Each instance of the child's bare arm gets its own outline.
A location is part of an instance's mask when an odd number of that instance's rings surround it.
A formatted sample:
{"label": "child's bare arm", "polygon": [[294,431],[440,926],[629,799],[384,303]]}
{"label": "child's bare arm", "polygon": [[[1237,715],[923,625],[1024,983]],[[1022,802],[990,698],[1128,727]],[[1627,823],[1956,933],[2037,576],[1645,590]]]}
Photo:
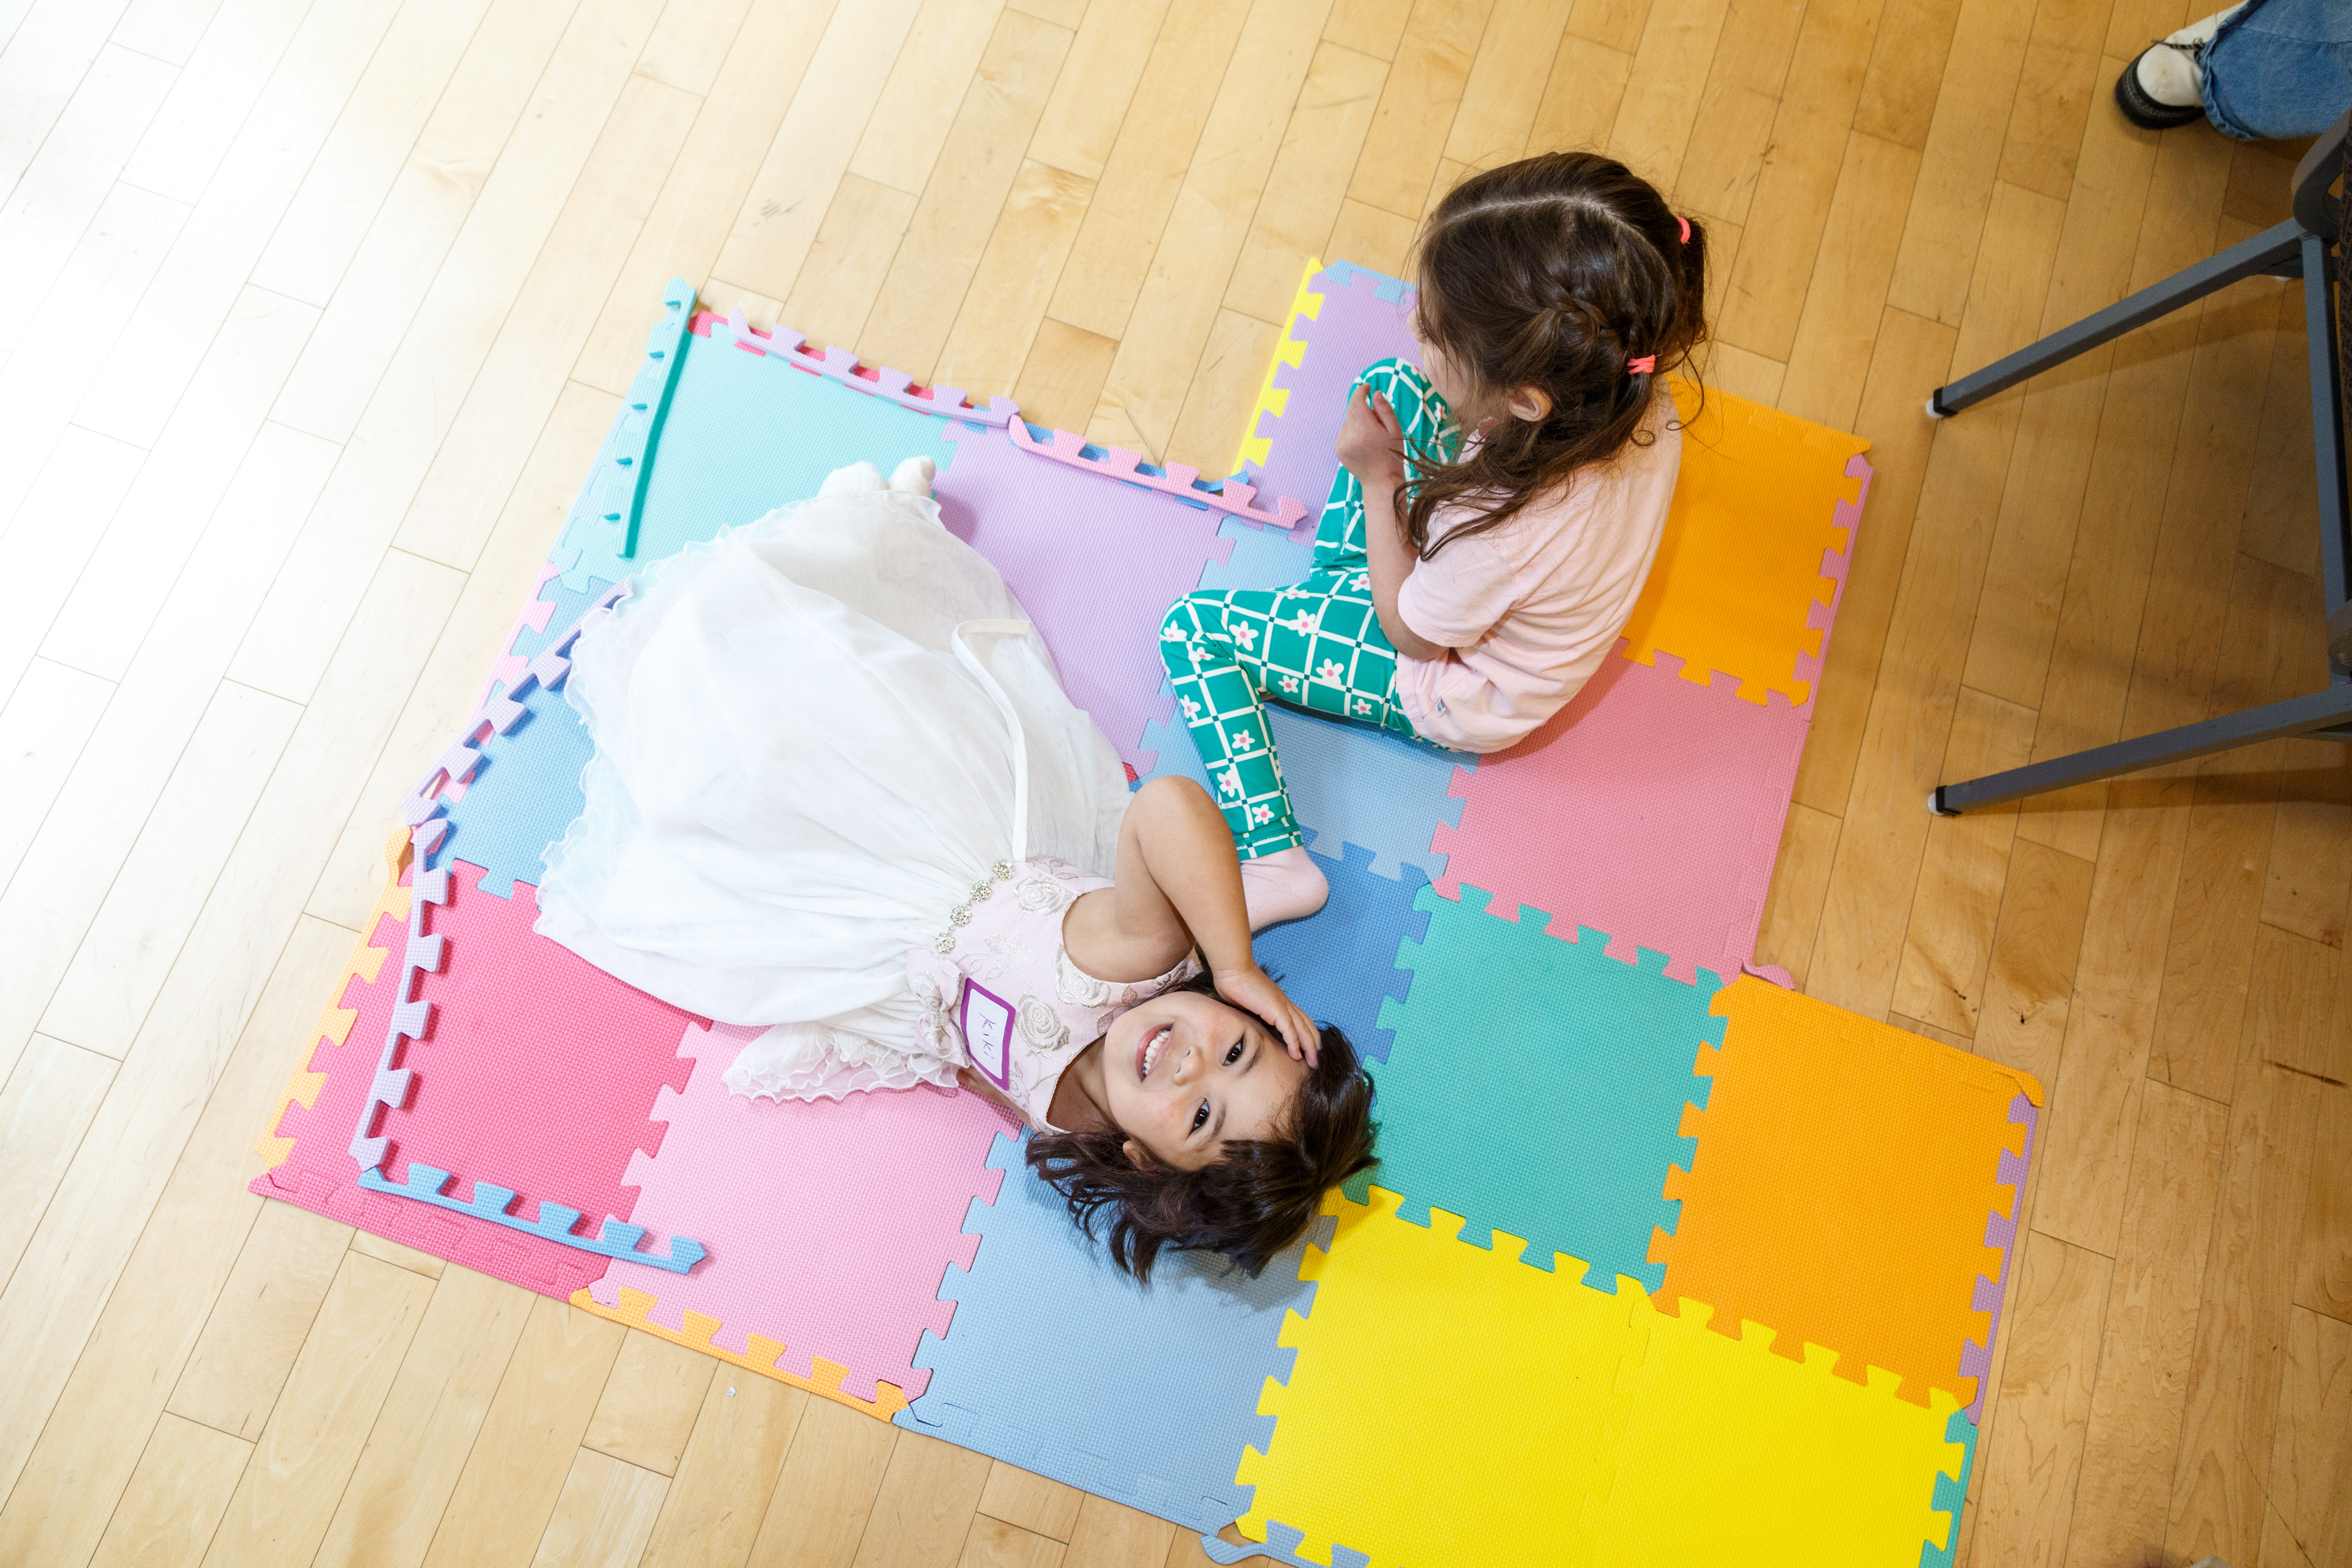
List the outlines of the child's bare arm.
{"label": "child's bare arm", "polygon": [[1188,778],[1168,777],[1149,782],[1132,799],[1122,826],[1114,888],[1084,896],[1065,921],[1064,941],[1075,963],[1107,980],[1146,979],[1166,972],[1197,946],[1226,999],[1264,1017],[1296,1055],[1312,1061],[1318,1037],[1310,1020],[1260,971],[1255,960],[1236,851],[1223,816],[1206,793]]}

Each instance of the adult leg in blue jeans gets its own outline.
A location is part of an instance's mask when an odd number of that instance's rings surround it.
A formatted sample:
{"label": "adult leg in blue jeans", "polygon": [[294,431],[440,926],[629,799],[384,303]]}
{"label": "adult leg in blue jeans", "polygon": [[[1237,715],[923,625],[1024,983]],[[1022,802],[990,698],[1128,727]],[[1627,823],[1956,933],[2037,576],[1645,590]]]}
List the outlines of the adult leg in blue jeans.
{"label": "adult leg in blue jeans", "polygon": [[2158,40],[2137,58],[2116,80],[2116,99],[2126,117],[2145,128],[2160,130],[2205,119],[2224,133],[2242,140],[2301,138],[2322,132],[2352,105],[2352,5],[2344,0],[2243,0]]}

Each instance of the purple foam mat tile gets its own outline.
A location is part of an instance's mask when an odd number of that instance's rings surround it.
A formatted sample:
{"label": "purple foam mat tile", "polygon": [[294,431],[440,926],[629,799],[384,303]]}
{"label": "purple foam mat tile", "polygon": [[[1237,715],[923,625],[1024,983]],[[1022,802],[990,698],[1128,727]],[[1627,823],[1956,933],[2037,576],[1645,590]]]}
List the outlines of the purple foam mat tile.
{"label": "purple foam mat tile", "polygon": [[1034,426],[1016,419],[1006,427],[1011,440],[1026,452],[1126,483],[1164,493],[1191,504],[1202,506],[1309,542],[1312,536],[1307,502],[1287,495],[1269,495],[1263,506],[1257,502],[1258,489],[1236,475],[1213,486],[1202,482],[1198,468],[1176,463],[1163,468],[1144,463],[1140,454],[1122,448],[1098,447],[1072,432]]}
{"label": "purple foam mat tile", "polygon": [[988,556],[1036,624],[1072,700],[1094,717],[1138,778],[1151,762],[1139,748],[1148,721],[1167,721],[1174,710],[1158,651],[1158,629],[1169,605],[1195,586],[1207,564],[1228,560],[1234,541],[1219,536],[1223,514],[1064,464],[1041,461],[1016,448],[1003,431],[946,421],[935,489],[946,527]]}
{"label": "purple foam mat tile", "polygon": [[2038,1110],[2022,1091],[2012,1098],[2008,1120],[2025,1128],[2022,1152],[2000,1149],[1997,1163],[1997,1184],[2013,1188],[2010,1213],[1990,1212],[1984,1245],[2001,1250],[2001,1264],[1999,1278],[1978,1277],[1972,1293],[1971,1310],[1989,1313],[1985,1342],[1980,1344],[1973,1340],[1965,1341],[1958,1369],[1959,1376],[1976,1379],[1976,1396],[1963,1412],[1971,1424],[1979,1423],[1992,1369],[1992,1350],[1997,1341],[2011,1263],[2017,1249],[2017,1216],[2022,1206],[2038,1128]]}
{"label": "purple foam mat tile", "polygon": [[1422,351],[1410,328],[1416,291],[1385,277],[1343,261],[1326,268],[1308,286],[1323,299],[1315,318],[1297,317],[1290,331],[1306,346],[1298,366],[1277,365],[1274,384],[1289,395],[1281,416],[1262,415],[1256,435],[1271,437],[1269,456],[1253,476],[1260,490],[1303,498],[1318,510],[1337,469],[1335,445],[1351,384],[1363,367],[1387,358],[1402,358],[1419,364]]}

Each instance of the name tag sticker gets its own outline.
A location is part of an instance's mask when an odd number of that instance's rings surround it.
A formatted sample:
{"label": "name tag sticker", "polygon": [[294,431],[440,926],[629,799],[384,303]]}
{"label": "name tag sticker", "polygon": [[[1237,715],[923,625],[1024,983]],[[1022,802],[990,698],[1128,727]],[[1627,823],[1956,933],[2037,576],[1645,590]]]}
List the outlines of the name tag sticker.
{"label": "name tag sticker", "polygon": [[959,1007],[959,1020],[970,1055],[979,1070],[1000,1089],[1009,1089],[1010,1048],[1014,1026],[1014,1013],[1010,1004],[968,978],[964,980]]}

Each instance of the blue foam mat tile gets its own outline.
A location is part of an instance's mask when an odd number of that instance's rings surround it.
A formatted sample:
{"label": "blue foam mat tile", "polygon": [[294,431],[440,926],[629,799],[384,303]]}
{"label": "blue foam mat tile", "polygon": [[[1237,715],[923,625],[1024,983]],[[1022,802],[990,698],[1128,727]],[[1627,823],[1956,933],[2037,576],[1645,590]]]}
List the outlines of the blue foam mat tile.
{"label": "blue foam mat tile", "polygon": [[[1302,580],[1314,567],[1312,538],[1303,542],[1288,533],[1229,519],[1218,528],[1221,536],[1234,541],[1231,557],[1222,564],[1213,561],[1204,569],[1197,586],[1202,590],[1277,589]],[[1320,512],[1320,499],[1313,503]]]}
{"label": "blue foam mat tile", "polygon": [[657,446],[650,455],[635,551],[625,557],[617,552],[623,531],[583,511],[568,522],[552,558],[562,563],[562,582],[583,590],[592,577],[617,582],[728,526],[750,523],[774,508],[815,495],[824,477],[837,468],[865,458],[887,474],[908,455],[932,455],[945,467],[940,432],[945,421],[833,384],[778,359],[759,355],[688,332],[679,338],[684,353]]}
{"label": "blue foam mat tile", "polygon": [[1278,975],[1285,991],[1317,1021],[1341,1027],[1361,1058],[1385,1063],[1391,1052],[1393,1033],[1380,1026],[1383,998],[1406,999],[1413,976],[1395,966],[1402,942],[1424,938],[1430,915],[1417,907],[1417,895],[1429,882],[1416,867],[1406,866],[1393,878],[1374,871],[1372,851],[1356,844],[1344,844],[1336,860],[1316,850],[1310,838],[1309,852],[1328,878],[1330,900],[1317,916],[1272,927],[1256,936],[1255,946],[1261,966]]}
{"label": "blue foam mat tile", "polygon": [[[1201,1542],[1203,1552],[1213,1562],[1228,1565],[1243,1563],[1254,1556],[1264,1556],[1301,1568],[1328,1568],[1323,1564],[1297,1554],[1304,1541],[1304,1531],[1269,1519],[1265,1543],[1234,1546],[1212,1534],[1203,1533]],[[1341,1544],[1333,1544],[1328,1568],[1370,1568],[1370,1556]]]}
{"label": "blue foam mat tile", "polygon": [[913,1363],[933,1373],[928,1389],[894,1421],[1202,1531],[1214,1531],[1247,1511],[1254,1489],[1233,1482],[1244,1448],[1270,1442],[1276,1419],[1255,1413],[1266,1377],[1287,1378],[1296,1352],[1276,1345],[1286,1310],[1309,1311],[1315,1286],[1297,1279],[1305,1241],[1275,1258],[1256,1281],[1192,1255],[1163,1255],[1150,1288],[1139,1287],[1074,1228],[1062,1198],[1026,1169],[1022,1142],[1000,1133],[986,1163],[1006,1175],[994,1205],[974,1200],[963,1229],[982,1237],[970,1272],[950,1265],[940,1295],[958,1303],[945,1340],[926,1333]]}
{"label": "blue foam mat tile", "polygon": [[1946,1539],[1940,1545],[1931,1541],[1923,1544],[1919,1568],[1952,1568],[1958,1543],[1962,1511],[1979,1441],[1979,1429],[1963,1410],[1954,1412],[1948,1422],[1945,1441],[1963,1444],[1964,1451],[1958,1480],[1938,1471],[1933,1479],[1932,1508],[1950,1514]]}
{"label": "blue foam mat tile", "polygon": [[512,898],[517,880],[537,887],[542,875],[541,856],[549,845],[560,839],[585,805],[581,776],[594,750],[587,731],[560,689],[551,692],[533,682],[519,700],[527,714],[509,733],[492,730],[480,745],[481,757],[461,798],[445,808],[451,829],[441,852],[444,858],[460,857],[485,868],[479,890],[501,898]]}
{"label": "blue foam mat tile", "polygon": [[1704,1108],[1712,1080],[1694,1074],[1702,1044],[1721,1045],[1728,1021],[1708,1016],[1719,978],[1701,969],[1694,984],[1665,977],[1666,955],[1643,948],[1633,964],[1605,956],[1606,933],[1579,927],[1574,942],[1547,932],[1548,917],[1524,907],[1516,924],[1487,912],[1488,893],[1466,886],[1458,903],[1423,889],[1415,904],[1433,917],[1423,941],[1402,942],[1397,963],[1415,975],[1406,998],[1383,1002],[1380,1021],[1396,1038],[1379,1081],[1381,1166],[1349,1184],[1350,1195],[1364,1203],[1370,1180],[1404,1196],[1400,1216],[1426,1226],[1432,1207],[1465,1216],[1461,1240],[1489,1247],[1496,1231],[1525,1240],[1524,1261],[1549,1270],[1557,1253],[1585,1262],[1584,1284],[1608,1292],[1622,1273],[1656,1290],[1664,1267],[1646,1261],[1654,1229],[1674,1232],[1680,1205],[1662,1195],[1671,1167],[1689,1168],[1696,1140],[1679,1135],[1685,1103]]}

